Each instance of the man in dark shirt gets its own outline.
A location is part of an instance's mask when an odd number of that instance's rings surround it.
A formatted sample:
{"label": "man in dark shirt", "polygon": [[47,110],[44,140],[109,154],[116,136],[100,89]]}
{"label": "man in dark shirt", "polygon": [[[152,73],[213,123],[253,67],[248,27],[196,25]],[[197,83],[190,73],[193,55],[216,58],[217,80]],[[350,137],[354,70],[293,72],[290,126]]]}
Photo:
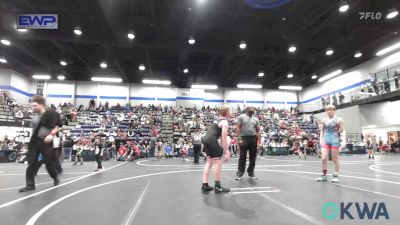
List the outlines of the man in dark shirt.
{"label": "man in dark shirt", "polygon": [[240,180],[245,172],[247,151],[249,153],[249,165],[247,169],[248,174],[250,179],[257,179],[255,176],[254,171],[256,159],[257,149],[257,144],[258,138],[260,134],[260,123],[258,119],[254,115],[255,111],[254,107],[248,106],[246,109],[246,113],[241,115],[237,118],[237,122],[236,133],[240,139],[239,141],[240,155],[238,163],[238,170],[236,174],[237,175],[236,180]]}
{"label": "man in dark shirt", "polygon": [[102,166],[102,162],[103,152],[104,150],[103,145],[100,141],[100,138],[96,138],[94,147],[95,153],[95,159],[97,163],[98,166],[96,171],[100,171],[104,169]]}
{"label": "man in dark shirt", "polygon": [[38,114],[38,116],[33,118],[32,122],[34,126],[32,135],[30,141],[28,145],[28,151],[27,156],[28,166],[26,172],[26,186],[18,191],[23,192],[35,190],[35,185],[34,178],[38,171],[38,158],[40,152],[43,156],[44,162],[45,162],[47,171],[54,181],[54,186],[57,186],[60,182],[57,175],[55,163],[53,153],[54,155],[53,144],[53,137],[58,133],[58,127],[60,123],[60,118],[56,111],[46,111],[46,106],[44,97],[40,96],[34,96],[32,99],[32,107],[34,112]]}
{"label": "man in dark shirt", "polygon": [[201,141],[201,137],[202,137],[198,129],[194,134],[193,137],[194,160],[194,163],[198,164],[199,162],[200,153],[201,149],[202,142]]}

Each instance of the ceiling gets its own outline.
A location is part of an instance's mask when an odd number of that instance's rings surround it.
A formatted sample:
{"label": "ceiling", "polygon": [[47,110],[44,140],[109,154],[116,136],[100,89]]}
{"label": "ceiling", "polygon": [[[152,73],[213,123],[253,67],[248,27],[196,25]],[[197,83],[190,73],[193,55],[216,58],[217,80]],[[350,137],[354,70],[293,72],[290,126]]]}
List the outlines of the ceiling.
{"label": "ceiling", "polygon": [[[400,20],[398,16],[391,20],[385,19],[387,12],[392,8],[400,9],[400,0],[347,0],[350,6],[349,10],[343,14],[338,11],[341,1],[337,0],[117,0],[0,0],[0,38],[5,38],[11,41],[11,46],[0,45],[0,56],[7,58],[8,64],[0,64],[1,68],[12,68],[27,76],[40,73],[56,75],[63,74],[70,80],[89,80],[94,75],[121,76],[125,82],[140,83],[145,78],[149,79],[153,78],[171,80],[173,84],[179,87],[189,87],[194,83],[216,84],[222,87],[236,87],[236,83],[249,83],[262,84],[264,88],[274,88],[282,84],[297,84],[305,87],[317,82],[311,79],[312,74],[322,75],[337,69],[345,70],[373,58],[377,51],[400,38]],[[15,22],[17,13],[45,13],[58,14],[58,30],[30,30],[24,33],[16,31]],[[361,20],[358,12],[382,12],[382,19],[378,20],[371,19]],[[83,34],[77,37],[73,31],[75,26],[81,26]],[[288,48],[292,43],[298,48],[294,54],[288,52]],[[135,40],[129,40],[126,35],[131,29],[135,35]],[[325,56],[326,48],[332,48],[335,53],[330,56]],[[245,41],[248,47],[243,50],[238,47],[240,41]],[[359,49],[364,55],[357,59],[352,56]],[[187,43],[191,35],[197,41],[193,46]],[[104,60],[109,66],[102,70],[99,65]],[[59,64],[60,59],[66,60],[69,64],[64,67]],[[137,68],[142,63],[147,70],[141,71]],[[286,77],[289,72],[295,74],[291,80]],[[259,71],[264,71],[265,77],[258,77]],[[183,73],[184,68],[190,69],[187,74]]]}

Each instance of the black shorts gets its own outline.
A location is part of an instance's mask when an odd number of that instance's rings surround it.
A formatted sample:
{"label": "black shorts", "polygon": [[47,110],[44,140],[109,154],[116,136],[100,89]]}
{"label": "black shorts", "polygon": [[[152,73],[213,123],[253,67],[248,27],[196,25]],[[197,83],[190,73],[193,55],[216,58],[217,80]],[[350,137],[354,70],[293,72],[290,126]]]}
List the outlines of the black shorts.
{"label": "black shorts", "polygon": [[223,156],[223,150],[221,146],[220,146],[218,142],[214,141],[207,141],[203,143],[204,145],[204,151],[208,157],[215,158],[219,158]]}

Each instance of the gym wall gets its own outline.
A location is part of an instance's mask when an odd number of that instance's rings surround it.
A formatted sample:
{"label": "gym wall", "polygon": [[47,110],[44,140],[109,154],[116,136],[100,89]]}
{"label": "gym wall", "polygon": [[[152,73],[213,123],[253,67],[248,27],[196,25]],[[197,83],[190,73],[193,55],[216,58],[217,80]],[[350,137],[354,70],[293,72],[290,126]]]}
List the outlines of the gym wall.
{"label": "gym wall", "polygon": [[[400,108],[400,101],[396,101],[394,102],[386,102],[371,104],[362,105],[358,105],[350,107],[337,110],[336,115],[344,120],[345,124],[345,128],[347,132],[352,133],[372,133],[381,136],[384,140],[388,140],[386,136],[382,136],[387,131],[400,131],[400,118],[397,113]],[[313,115],[319,119],[325,118],[327,113],[324,112]]]}
{"label": "gym wall", "polygon": [[[339,109],[336,112],[336,116],[337,116],[343,119],[345,125],[345,129],[347,133],[361,133],[361,128],[360,109],[358,105],[350,107],[347,108]],[[320,120],[327,117],[326,112],[322,112],[322,113],[315,114],[314,116]]]}

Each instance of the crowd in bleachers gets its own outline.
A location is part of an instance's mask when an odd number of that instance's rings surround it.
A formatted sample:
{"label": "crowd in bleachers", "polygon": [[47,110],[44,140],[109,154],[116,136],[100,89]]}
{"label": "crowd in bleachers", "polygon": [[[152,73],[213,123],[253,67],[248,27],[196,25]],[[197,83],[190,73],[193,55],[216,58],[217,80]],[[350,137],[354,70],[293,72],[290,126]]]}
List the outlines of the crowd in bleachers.
{"label": "crowd in bleachers", "polygon": [[[203,135],[210,124],[218,115],[218,109],[209,107],[195,108],[148,106],[132,106],[128,104],[124,106],[118,105],[110,107],[108,103],[96,105],[92,98],[88,108],[81,106],[77,108],[70,104],[51,105],[50,108],[60,113],[64,125],[75,122],[74,128],[61,134],[64,147],[65,158],[70,160],[71,156],[82,150],[92,151],[95,138],[100,138],[106,148],[106,158],[114,158],[118,160],[128,160],[140,157],[161,157],[186,156],[193,152],[193,133]],[[297,109],[285,110],[279,110],[272,108],[262,110],[258,108],[256,114],[262,126],[259,144],[261,154],[265,154],[265,149],[269,147],[288,147],[293,154],[310,149],[309,153],[314,153],[318,139],[318,129],[314,121],[305,121],[297,114]],[[233,155],[238,155],[238,140],[235,127],[235,119],[243,110],[238,106],[232,116],[229,132],[228,142]],[[173,126],[173,138],[161,138],[161,125],[163,113],[168,113],[172,116]]]}
{"label": "crowd in bleachers", "polygon": [[[50,108],[60,113],[64,127],[58,135],[63,146],[64,159],[69,160],[81,161],[85,157],[90,158],[89,153],[94,151],[94,145],[95,139],[100,139],[105,149],[104,158],[124,161],[136,159],[142,157],[186,157],[191,156],[193,152],[193,135],[204,135],[207,128],[218,117],[218,109],[209,107],[193,108],[173,107],[149,105],[130,106],[131,104],[111,106],[107,103],[96,105],[94,100],[90,100],[89,107],[86,108],[82,105],[78,107],[65,103],[57,106],[51,105]],[[306,119],[298,113],[297,107],[284,110],[272,108],[263,109],[257,108],[255,115],[259,120],[261,125],[261,132],[258,142],[259,152],[262,156],[269,148],[283,147],[289,149],[290,154],[304,155],[309,154],[316,154],[319,147],[319,132],[318,123],[312,116]],[[245,110],[238,106],[231,115],[228,142],[232,155],[238,155],[238,140],[235,127],[235,119]],[[161,128],[162,118],[166,114],[171,115],[173,133],[172,137],[163,137]],[[16,147],[18,141],[14,140],[3,141],[1,148],[22,149],[23,145]]]}

